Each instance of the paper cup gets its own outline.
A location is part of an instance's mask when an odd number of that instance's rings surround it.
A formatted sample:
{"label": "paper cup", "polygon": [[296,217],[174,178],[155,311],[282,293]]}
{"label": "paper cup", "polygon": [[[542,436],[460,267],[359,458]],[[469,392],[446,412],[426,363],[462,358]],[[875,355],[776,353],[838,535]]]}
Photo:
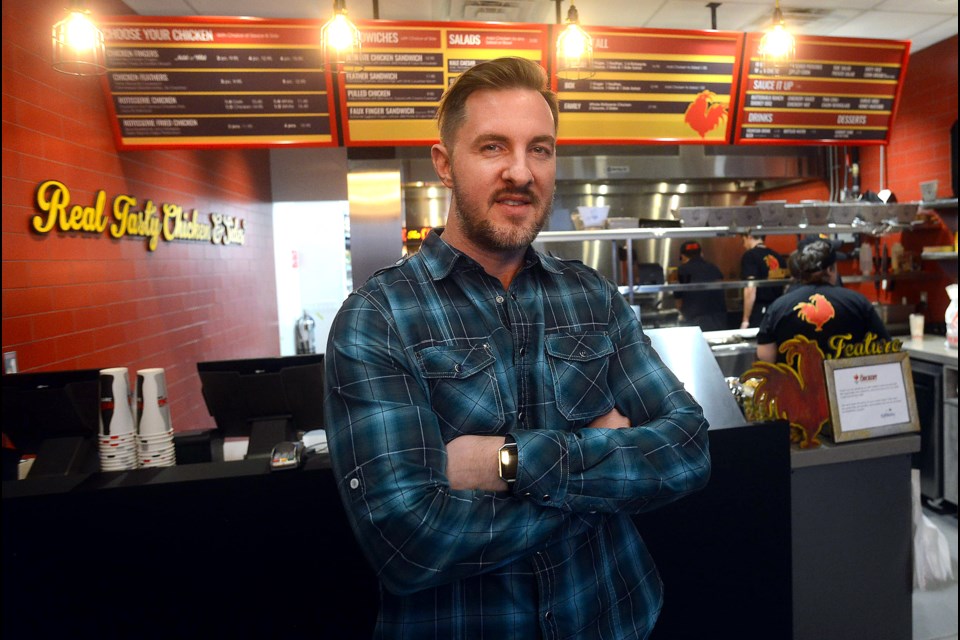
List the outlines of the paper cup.
{"label": "paper cup", "polygon": [[100,435],[104,436],[130,434],[134,432],[135,426],[130,401],[130,389],[127,368],[108,368],[100,371]]}
{"label": "paper cup", "polygon": [[138,434],[143,435],[163,434],[169,432],[171,428],[164,368],[150,368],[137,370],[137,397],[138,419]]}
{"label": "paper cup", "polygon": [[909,322],[911,338],[915,340],[922,340],[924,336],[924,326],[925,316],[922,314],[918,314],[914,313],[909,315]]}

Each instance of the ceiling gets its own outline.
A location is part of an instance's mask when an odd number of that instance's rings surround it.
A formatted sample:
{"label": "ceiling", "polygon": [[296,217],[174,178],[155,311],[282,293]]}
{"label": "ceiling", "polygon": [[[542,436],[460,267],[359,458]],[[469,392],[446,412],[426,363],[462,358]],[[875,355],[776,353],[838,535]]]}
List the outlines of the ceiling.
{"label": "ceiling", "polygon": [[[797,33],[843,37],[911,40],[914,52],[958,34],[958,0],[801,0],[780,2],[786,24]],[[349,16],[358,19],[556,23],[558,5],[556,0],[347,0]],[[579,0],[580,24],[638,28],[677,29],[693,30],[713,28],[713,12],[705,0]],[[268,18],[302,18],[325,19],[332,11],[333,2],[328,0],[124,0],[136,14],[156,16],[248,16]],[[716,3],[716,29],[744,32],[762,31],[770,21],[775,0],[739,0],[735,2]],[[570,3],[561,1],[561,14],[564,18]]]}

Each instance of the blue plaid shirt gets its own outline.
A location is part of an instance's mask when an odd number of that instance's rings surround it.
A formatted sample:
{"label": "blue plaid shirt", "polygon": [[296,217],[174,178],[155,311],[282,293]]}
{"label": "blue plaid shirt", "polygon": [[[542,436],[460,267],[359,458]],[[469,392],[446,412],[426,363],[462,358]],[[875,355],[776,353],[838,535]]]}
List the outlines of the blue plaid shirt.
{"label": "blue plaid shirt", "polygon": [[[381,271],[347,299],[333,323],[325,356],[327,389],[325,422],[334,474],[355,535],[381,580],[381,602],[376,637],[422,639],[645,638],[651,631],[662,605],[662,588],[656,568],[629,514],[651,510],[702,488],[710,477],[707,425],[700,408],[651,347],[632,309],[607,280],[579,262],[563,261],[528,250],[525,264],[506,291],[473,260],[446,244],[435,230],[415,255]],[[445,443],[462,434],[509,435],[518,442],[519,470],[511,492],[451,490],[445,475]],[[584,429],[587,424],[616,407],[637,427],[627,429]]]}

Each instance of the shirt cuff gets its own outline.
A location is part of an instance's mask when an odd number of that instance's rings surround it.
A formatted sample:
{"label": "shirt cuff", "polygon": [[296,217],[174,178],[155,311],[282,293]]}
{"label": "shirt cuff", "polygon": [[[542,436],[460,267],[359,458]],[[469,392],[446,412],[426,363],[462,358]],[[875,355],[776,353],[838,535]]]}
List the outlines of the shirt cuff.
{"label": "shirt cuff", "polygon": [[566,433],[546,430],[517,430],[510,434],[517,443],[518,461],[517,477],[511,488],[514,494],[544,506],[562,507],[567,495],[570,465]]}

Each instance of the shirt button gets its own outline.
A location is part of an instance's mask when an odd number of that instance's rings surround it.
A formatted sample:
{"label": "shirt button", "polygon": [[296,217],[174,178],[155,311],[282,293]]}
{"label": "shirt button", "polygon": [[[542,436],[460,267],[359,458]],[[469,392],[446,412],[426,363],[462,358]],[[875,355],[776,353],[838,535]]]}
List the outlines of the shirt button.
{"label": "shirt button", "polygon": [[586,357],[587,355],[587,351],[585,350],[581,350],[578,354],[582,357]]}
{"label": "shirt button", "polygon": [[552,613],[551,611],[547,611],[544,615],[545,620],[549,620],[548,621],[552,619]]}
{"label": "shirt button", "polygon": [[350,488],[355,490],[359,487],[360,483],[358,479],[356,478],[352,478],[349,483]]}
{"label": "shirt button", "polygon": [[521,347],[519,351],[519,354],[522,358],[525,354],[525,347]]}
{"label": "shirt button", "polygon": [[456,364],[454,367],[454,371],[457,373],[460,373],[462,369],[461,365],[460,364]]}
{"label": "shirt button", "polygon": [[521,423],[524,421],[525,415],[522,411],[518,413],[518,422],[522,422]]}
{"label": "shirt button", "polygon": [[496,302],[499,304],[503,303],[504,301],[504,300],[503,296],[498,295],[496,298]]}
{"label": "shirt button", "polygon": [[550,496],[549,495],[545,495],[542,497],[542,501],[546,502],[550,500]]}

